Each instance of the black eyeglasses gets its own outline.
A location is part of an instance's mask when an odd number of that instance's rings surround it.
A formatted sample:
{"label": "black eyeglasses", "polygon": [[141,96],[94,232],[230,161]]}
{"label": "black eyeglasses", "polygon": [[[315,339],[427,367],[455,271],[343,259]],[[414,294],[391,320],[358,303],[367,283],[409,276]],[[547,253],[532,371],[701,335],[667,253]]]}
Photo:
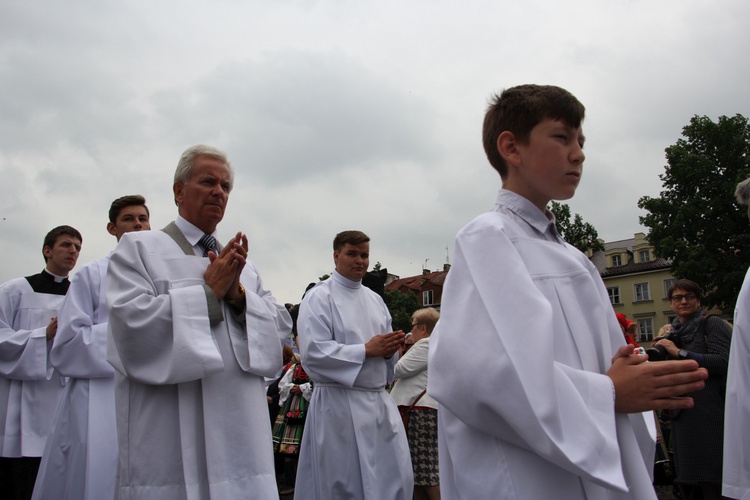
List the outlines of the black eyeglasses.
{"label": "black eyeglasses", "polygon": [[671,301],[675,303],[680,303],[684,299],[688,301],[691,301],[697,299],[696,295],[691,293],[691,294],[678,295],[674,295],[671,297]]}
{"label": "black eyeglasses", "polygon": [[421,324],[417,323],[413,323],[411,324],[412,330],[415,326],[419,326]]}

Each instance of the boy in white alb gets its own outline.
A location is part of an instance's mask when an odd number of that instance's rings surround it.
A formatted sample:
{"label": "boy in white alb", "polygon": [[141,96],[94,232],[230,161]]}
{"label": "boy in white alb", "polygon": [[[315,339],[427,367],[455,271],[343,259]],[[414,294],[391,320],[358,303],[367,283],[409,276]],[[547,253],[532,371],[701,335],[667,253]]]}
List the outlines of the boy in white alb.
{"label": "boy in white alb", "polygon": [[655,499],[651,478],[655,441],[652,415],[639,412],[657,408],[682,408],[692,406],[692,400],[676,396],[702,388],[706,373],[695,364],[683,362],[645,363],[647,356],[635,354],[625,343],[597,270],[580,251],[564,242],[555,230],[554,218],[545,206],[551,201],[572,198],[582,175],[584,139],[581,128],[585,109],[573,95],[557,87],[526,85],[508,89],[494,99],[484,119],[484,146],[491,164],[500,173],[503,185],[493,210],[476,218],[457,234],[453,263],[443,291],[441,314],[429,355],[430,377],[428,391],[440,404],[438,417],[442,499],[490,498],[522,500],[557,499]]}
{"label": "boy in white alb", "polygon": [[[117,459],[117,438],[115,420],[114,383],[114,369],[106,360],[108,316],[105,297],[107,268],[110,260],[108,256],[89,263],[81,268],[72,279],[69,291],[60,309],[59,328],[50,353],[51,363],[60,374],[69,378],[54,415],[31,500],[56,500],[62,498],[89,500],[113,498]],[[124,233],[150,229],[149,212],[142,196],[132,195],[114,199],[109,211],[108,232],[119,240]]]}

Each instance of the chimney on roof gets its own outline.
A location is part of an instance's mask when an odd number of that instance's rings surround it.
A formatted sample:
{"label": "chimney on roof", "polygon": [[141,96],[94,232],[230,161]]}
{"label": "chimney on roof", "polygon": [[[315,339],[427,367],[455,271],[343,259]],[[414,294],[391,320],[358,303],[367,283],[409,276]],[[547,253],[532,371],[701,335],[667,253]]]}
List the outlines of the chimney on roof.
{"label": "chimney on roof", "polygon": [[423,269],[423,275],[430,274],[431,271],[428,269]]}
{"label": "chimney on roof", "polygon": [[448,272],[450,270],[451,266],[450,264],[446,263],[445,263],[443,267],[443,271],[446,272]]}

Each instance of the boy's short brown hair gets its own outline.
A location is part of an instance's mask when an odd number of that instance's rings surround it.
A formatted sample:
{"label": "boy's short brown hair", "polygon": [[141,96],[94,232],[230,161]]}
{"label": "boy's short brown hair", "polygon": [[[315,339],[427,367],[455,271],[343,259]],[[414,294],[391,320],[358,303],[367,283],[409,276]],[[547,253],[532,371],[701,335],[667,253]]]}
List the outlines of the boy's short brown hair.
{"label": "boy's short brown hair", "polygon": [[520,144],[528,144],[530,133],[535,126],[545,119],[561,120],[571,127],[578,128],[585,117],[585,108],[570,92],[559,87],[527,84],[506,89],[500,94],[493,95],[485,115],[483,127],[483,141],[485,152],[490,163],[504,180],[507,175],[507,165],[497,149],[497,139],[503,131],[510,131]]}
{"label": "boy's short brown hair", "polygon": [[112,224],[116,224],[118,216],[123,209],[129,206],[143,206],[150,218],[150,213],[148,208],[146,205],[146,201],[144,197],[140,195],[127,195],[119,198],[113,201],[108,212],[109,219]]}
{"label": "boy's short brown hair", "polygon": [[344,231],[337,234],[333,241],[333,250],[341,250],[346,244],[357,245],[369,242],[370,238],[365,233],[355,230],[347,230],[349,231]]}

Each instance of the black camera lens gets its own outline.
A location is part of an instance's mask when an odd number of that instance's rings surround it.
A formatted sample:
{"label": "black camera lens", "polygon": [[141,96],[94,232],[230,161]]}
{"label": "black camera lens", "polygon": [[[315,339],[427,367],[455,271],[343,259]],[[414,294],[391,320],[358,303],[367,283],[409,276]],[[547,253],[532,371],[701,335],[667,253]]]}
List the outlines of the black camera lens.
{"label": "black camera lens", "polygon": [[650,348],[645,351],[649,358],[649,361],[662,361],[667,359],[667,351],[665,347],[660,345],[658,345]]}

